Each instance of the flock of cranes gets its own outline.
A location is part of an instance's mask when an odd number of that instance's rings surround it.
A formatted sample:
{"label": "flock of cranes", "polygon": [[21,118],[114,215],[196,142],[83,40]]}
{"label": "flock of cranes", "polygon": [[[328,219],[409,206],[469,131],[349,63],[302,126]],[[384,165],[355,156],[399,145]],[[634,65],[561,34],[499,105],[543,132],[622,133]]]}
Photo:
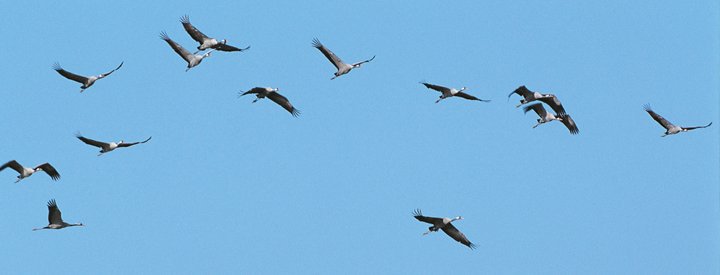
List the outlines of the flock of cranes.
{"label": "flock of cranes", "polygon": [[[567,112],[558,97],[553,94],[545,94],[532,91],[523,85],[516,89],[508,95],[508,100],[514,94],[521,96],[520,103],[515,108],[523,107],[524,112],[534,111],[538,116],[537,123],[532,128],[548,122],[559,121],[569,130],[570,134],[575,135],[579,133],[578,126]],[[160,38],[166,42],[187,64],[185,72],[197,66],[214,51],[233,52],[240,52],[248,50],[250,46],[243,48],[228,45],[226,39],[210,38],[190,23],[189,17],[185,14],[180,21],[183,27],[190,37],[199,44],[196,51],[192,53],[170,38],[164,31],[160,33]],[[419,221],[432,224],[424,235],[441,230],[458,242],[472,249],[476,246],[461,232],[451,223],[463,219],[460,215],[454,218],[425,217],[420,210],[416,209],[412,215]],[[238,97],[253,94],[257,97],[252,102],[254,103],[263,98],[268,98],[296,117],[301,113],[294,107],[286,97],[278,93],[279,88],[263,87],[256,87],[247,91],[239,93]],[[18,173],[16,183],[39,171],[45,172],[51,179],[56,181],[60,179],[60,173],[49,163],[44,163],[34,167],[24,167],[14,159],[0,166],[0,172],[9,167]],[[312,46],[318,49],[334,66],[337,70],[331,80],[346,74],[366,63],[373,61],[375,57],[355,63],[349,64],[344,62],[316,38],[312,42]],[[424,87],[441,93],[435,103],[451,97],[457,97],[473,101],[490,102],[490,100],[481,99],[466,93],[467,87],[457,89],[424,82],[420,82]],[[103,79],[122,67],[124,62],[121,62],[119,66],[109,72],[98,75],[86,77],[66,71],[57,62],[53,67],[61,76],[82,84],[80,92],[90,87],[98,80]],[[142,141],[126,143],[122,140],[115,142],[106,142],[95,140],[85,137],[78,133],[76,137],[85,144],[99,148],[99,156],[119,148],[130,147],[139,144],[147,143],[152,137]],[[75,226],[83,226],[82,223],[72,224],[64,222],[56,202],[53,198],[47,203],[49,224],[42,228],[36,228],[32,230],[51,229],[59,229]],[[713,122],[703,126],[685,127],[674,125],[651,109],[649,105],[645,105],[645,111],[666,130],[664,136],[671,135],[696,129],[709,127]],[[549,112],[544,106],[548,106],[554,113]]]}

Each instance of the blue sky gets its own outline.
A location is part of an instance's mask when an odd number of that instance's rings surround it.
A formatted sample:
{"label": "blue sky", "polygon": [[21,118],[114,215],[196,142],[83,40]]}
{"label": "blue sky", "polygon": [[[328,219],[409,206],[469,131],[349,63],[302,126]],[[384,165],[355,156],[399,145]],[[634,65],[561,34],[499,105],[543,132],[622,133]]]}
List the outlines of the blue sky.
{"label": "blue sky", "polygon": [[[0,172],[3,247],[0,254],[6,273],[82,273],[279,274],[428,274],[448,271],[459,274],[638,274],[711,274],[720,272],[719,125],[662,139],[664,130],[641,109],[646,103],[675,124],[693,126],[718,121],[720,60],[719,5],[714,1],[606,1],[585,4],[576,1],[406,2],[369,1],[345,3],[312,1],[197,2],[156,1],[149,3],[68,4],[15,2],[3,4],[4,99],[0,103],[3,127],[1,157],[28,165],[51,161],[63,176],[57,183],[40,174],[13,185],[13,171]],[[520,85],[557,95],[578,124],[581,134],[573,136],[557,121],[532,129],[536,117],[514,108],[519,98],[506,102],[506,95]],[[196,46],[178,21],[185,13],[202,32],[251,50],[241,53],[216,53],[186,74],[185,63],[157,35],[162,31],[188,49]],[[469,250],[442,233],[421,236],[428,226],[410,217],[416,207],[431,216],[464,216],[456,225],[479,249]],[[254,104],[251,97],[237,99],[237,93],[258,86],[277,87],[303,114],[297,119],[267,99]],[[348,63],[378,55],[374,61],[331,82],[334,68],[310,43],[316,37]],[[72,137],[77,130],[94,139],[137,141],[153,136],[149,143],[103,155]],[[88,75],[109,71],[123,61],[124,67],[80,94],[78,84],[63,78],[50,68],[55,61],[71,72]],[[45,202],[55,197],[67,222],[84,222],[86,227],[34,232],[30,229],[47,224]],[[419,81],[470,89],[466,92],[493,102],[481,103],[452,98],[434,105],[439,94],[420,86]]]}

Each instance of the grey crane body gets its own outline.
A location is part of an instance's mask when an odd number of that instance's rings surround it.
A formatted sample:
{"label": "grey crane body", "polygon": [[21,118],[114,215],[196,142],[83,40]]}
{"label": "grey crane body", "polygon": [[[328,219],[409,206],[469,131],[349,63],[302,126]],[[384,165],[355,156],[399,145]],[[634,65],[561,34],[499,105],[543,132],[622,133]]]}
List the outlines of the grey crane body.
{"label": "grey crane body", "polygon": [[529,112],[531,110],[535,111],[535,112],[539,117],[537,120],[537,124],[531,128],[535,128],[540,125],[546,123],[556,120],[564,124],[568,129],[570,133],[574,135],[579,133],[579,129],[570,115],[565,115],[553,114],[547,111],[542,105],[542,103],[536,103],[524,107],[523,109],[525,113]]}
{"label": "grey crane body", "polygon": [[44,163],[33,168],[29,167],[25,167],[21,165],[15,160],[11,160],[1,166],[0,167],[0,172],[6,168],[10,168],[14,170],[19,174],[15,183],[17,183],[26,178],[34,174],[35,172],[42,171],[49,175],[51,179],[56,181],[60,178],[60,174],[57,171],[52,165],[48,163]]}
{"label": "grey crane body", "polygon": [[200,64],[204,58],[209,57],[214,49],[209,50],[203,54],[192,54],[180,45],[171,39],[169,37],[165,32],[161,32],[160,37],[162,39],[180,56],[187,62],[186,73],[190,69]]}
{"label": "grey crane body", "polygon": [[335,66],[337,70],[331,80],[348,73],[353,69],[358,68],[363,64],[374,60],[375,56],[367,60],[351,64],[345,63],[331,51],[324,46],[316,37],[313,41],[312,46],[316,48]]}
{"label": "grey crane body", "polygon": [[517,94],[523,97],[520,101],[520,105],[516,105],[516,108],[528,103],[535,101],[541,101],[547,104],[555,111],[557,115],[562,116],[566,115],[566,112],[562,104],[557,97],[553,94],[544,94],[537,92],[531,91],[524,86],[520,86],[515,90],[508,95],[508,98],[512,96],[513,94]]}
{"label": "grey crane body", "polygon": [[268,98],[285,109],[289,112],[296,118],[300,113],[289,101],[287,98],[278,93],[279,88],[262,87],[256,87],[250,90],[239,94],[238,98],[239,97],[250,94],[255,94],[257,99],[253,100],[253,104],[254,103],[263,98]]}
{"label": "grey crane body", "polygon": [[97,147],[101,149],[98,155],[99,156],[112,151],[118,148],[134,146],[134,145],[148,142],[152,137],[140,142],[131,142],[127,143],[122,140],[118,142],[103,142],[87,138],[78,133],[76,137],[83,142],[89,145]]}
{"label": "grey crane body", "polygon": [[49,223],[47,226],[40,228],[34,228],[33,231],[41,230],[46,229],[60,229],[68,227],[77,226],[85,226],[81,223],[70,224],[72,223],[67,223],[62,220],[62,215],[54,199],[52,199],[47,203],[48,209],[48,219]]}
{"label": "grey crane body", "polygon": [[214,38],[209,37],[200,31],[190,23],[188,14],[182,17],[180,21],[186,31],[191,37],[192,39],[196,41],[201,44],[197,47],[198,51],[193,54],[203,50],[212,49],[229,52],[236,51],[243,51],[247,50],[251,47],[242,48],[238,48],[227,44],[227,40],[218,40]]}
{"label": "grey crane body", "polygon": [[59,63],[56,62],[53,66],[53,69],[61,75],[66,78],[77,82],[82,84],[80,92],[82,93],[84,90],[90,87],[98,80],[107,77],[115,71],[121,68],[124,63],[123,62],[116,68],[106,73],[98,75],[92,76],[87,77],[78,75],[65,70],[61,67]]}
{"label": "grey crane body", "polygon": [[667,130],[662,136],[663,137],[670,135],[679,134],[677,133],[685,132],[696,129],[709,127],[713,123],[711,122],[706,125],[702,126],[684,127],[675,125],[671,123],[663,117],[653,111],[649,104],[644,105],[644,110],[657,122]]}
{"label": "grey crane body", "polygon": [[450,88],[438,85],[423,82],[419,82],[427,88],[437,91],[441,93],[438,100],[434,103],[438,103],[442,100],[452,97],[460,97],[469,100],[474,100],[484,102],[490,102],[490,100],[484,100],[468,94],[464,92],[467,88],[463,87],[460,89]]}
{"label": "grey crane body", "polygon": [[423,233],[424,236],[432,232],[438,232],[436,231],[441,230],[449,236],[462,244],[467,246],[472,249],[474,249],[475,245],[467,239],[465,235],[452,225],[453,220],[454,221],[460,220],[464,219],[460,216],[451,219],[449,218],[443,218],[431,217],[423,216],[421,210],[417,209],[413,212],[413,215],[417,220],[431,224],[427,232]]}

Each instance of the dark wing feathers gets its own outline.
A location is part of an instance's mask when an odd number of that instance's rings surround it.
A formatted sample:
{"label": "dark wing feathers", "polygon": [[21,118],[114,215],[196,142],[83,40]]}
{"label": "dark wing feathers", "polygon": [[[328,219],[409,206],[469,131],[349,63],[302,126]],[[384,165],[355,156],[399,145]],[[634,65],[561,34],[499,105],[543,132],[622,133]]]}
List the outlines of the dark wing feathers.
{"label": "dark wing feathers", "polygon": [[265,88],[260,87],[256,87],[249,90],[240,94],[239,96],[242,96],[250,94],[257,94],[265,92]]}
{"label": "dark wing feathers", "polygon": [[169,37],[165,32],[161,32],[160,37],[162,39],[168,43],[175,52],[179,55],[185,60],[189,62],[189,58],[193,55],[185,49],[180,45],[175,42],[171,39]]}
{"label": "dark wing feathers", "polygon": [[101,148],[108,145],[107,143],[102,142],[87,138],[78,133],[76,136],[77,138],[86,144],[97,147]]}
{"label": "dark wing feathers", "polygon": [[47,163],[43,163],[43,164],[37,166],[35,169],[39,168],[46,173],[54,180],[58,180],[60,179],[60,175],[58,172],[51,164]]}
{"label": "dark wing feathers", "polygon": [[370,62],[370,61],[374,60],[376,56],[373,56],[373,57],[367,60],[366,60],[352,64],[354,66],[359,65]]}
{"label": "dark wing feathers", "polygon": [[687,130],[687,131],[701,128],[706,128],[710,126],[711,124],[712,126],[712,122],[710,122],[710,123],[704,126],[700,126],[686,127],[682,127],[682,129]]}
{"label": "dark wing feathers", "polygon": [[14,170],[20,174],[22,174],[23,168],[16,160],[11,160],[1,166],[0,167],[0,171],[1,171],[8,167]]}
{"label": "dark wing feathers", "polygon": [[547,111],[546,110],[542,105],[541,103],[537,103],[529,105],[523,107],[524,114],[530,111],[531,110],[535,111],[537,115],[543,118],[547,115]]}
{"label": "dark wing feathers", "polygon": [[48,214],[48,218],[49,224],[62,224],[64,223],[61,216],[61,212],[58,207],[55,200],[51,199],[47,204],[49,213]]}
{"label": "dark wing feathers", "polygon": [[444,232],[455,240],[467,246],[472,249],[474,249],[475,245],[467,239],[467,237],[450,223],[446,224],[442,229]]}
{"label": "dark wing feathers", "polygon": [[124,63],[124,60],[118,67],[106,73],[100,75],[99,78],[103,78],[111,74],[115,71],[121,68]]}
{"label": "dark wing feathers", "polygon": [[570,133],[574,135],[579,133],[579,130],[573,119],[572,119],[570,115],[563,115],[565,116],[560,116],[561,122],[569,129]]}
{"label": "dark wing feathers", "polygon": [[68,79],[84,84],[87,82],[88,78],[83,76],[77,75],[67,71],[62,68],[59,63],[56,62],[53,66],[53,69],[57,71],[59,74]]}
{"label": "dark wing feathers", "polygon": [[425,87],[442,93],[448,92],[450,89],[446,87],[432,84],[424,82],[421,82]]}
{"label": "dark wing feathers", "polygon": [[657,122],[663,127],[667,129],[668,129],[674,125],[660,115],[654,112],[651,107],[651,106],[647,104],[645,105],[644,106],[644,110]]}
{"label": "dark wing feathers", "polygon": [[413,211],[413,215],[417,220],[431,224],[436,225],[434,224],[438,224],[438,222],[442,222],[442,218],[432,217],[423,216],[423,215],[420,209],[417,209]]}
{"label": "dark wing feathers", "polygon": [[519,87],[509,94],[508,97],[509,99],[513,94],[517,94],[525,98],[525,97],[530,95],[533,93],[523,85]]}
{"label": "dark wing feathers", "polygon": [[119,144],[118,147],[129,147],[134,145],[148,142],[152,137],[149,137],[149,138],[145,140],[140,142],[124,143]]}
{"label": "dark wing feathers", "polygon": [[566,115],[566,112],[562,104],[556,96],[552,94],[545,94],[543,98],[537,99],[545,103],[551,107],[555,112],[557,115],[561,116]]}
{"label": "dark wing feathers", "polygon": [[213,47],[214,48],[217,50],[222,51],[228,52],[237,51],[244,51],[249,49],[251,47],[249,46],[245,48],[238,48],[224,43],[220,43]]}
{"label": "dark wing feathers", "polygon": [[266,96],[270,99],[277,104],[281,106],[289,112],[296,118],[299,114],[299,110],[293,107],[293,106],[289,101],[287,98],[276,92],[271,92]]}
{"label": "dark wing feathers", "polygon": [[454,95],[455,96],[456,96],[464,98],[470,100],[475,100],[483,102],[490,102],[490,100],[483,100],[471,95],[467,94],[463,92],[459,92]]}
{"label": "dark wing feathers", "polygon": [[204,34],[192,25],[189,20],[189,16],[187,15],[183,15],[185,16],[182,16],[180,21],[182,24],[187,33],[191,36],[192,39],[202,44],[204,39],[210,38]]}
{"label": "dark wing feathers", "polygon": [[340,69],[340,64],[344,62],[331,51],[324,46],[317,38],[313,38],[313,47],[314,47],[321,51],[326,58],[338,69]]}

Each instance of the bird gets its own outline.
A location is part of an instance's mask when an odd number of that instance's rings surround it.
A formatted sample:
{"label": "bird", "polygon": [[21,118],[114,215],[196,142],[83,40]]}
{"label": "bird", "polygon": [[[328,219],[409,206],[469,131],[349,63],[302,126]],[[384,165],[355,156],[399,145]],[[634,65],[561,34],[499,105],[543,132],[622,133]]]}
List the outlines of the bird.
{"label": "bird", "polygon": [[191,37],[191,38],[201,44],[196,48],[199,50],[194,53],[195,55],[197,52],[211,48],[216,50],[229,52],[236,51],[243,51],[248,50],[250,46],[243,48],[239,48],[226,44],[228,40],[218,40],[207,36],[200,31],[190,23],[188,15],[183,15],[180,20],[184,28]]}
{"label": "bird", "polygon": [[238,97],[250,94],[256,94],[257,99],[253,100],[253,104],[254,103],[263,98],[267,97],[273,101],[277,104],[281,106],[289,112],[296,118],[300,113],[289,101],[287,98],[278,93],[279,89],[278,88],[262,87],[255,87],[250,90],[245,92],[241,92]]}
{"label": "bird", "polygon": [[523,109],[525,113],[526,113],[532,110],[540,117],[537,121],[538,123],[531,128],[535,128],[541,124],[557,120],[563,123],[573,135],[578,134],[579,130],[573,119],[568,115],[563,115],[548,113],[541,103],[536,103],[524,107]]}
{"label": "bird", "polygon": [[94,76],[87,77],[78,75],[67,71],[62,68],[60,64],[56,62],[53,66],[53,69],[59,73],[59,74],[68,79],[78,82],[82,84],[80,92],[81,93],[86,89],[90,87],[98,80],[107,77],[115,71],[121,68],[124,63],[124,61],[116,68],[106,73]]}
{"label": "bird", "polygon": [[1,166],[0,167],[0,171],[1,171],[8,167],[14,170],[19,173],[18,179],[14,182],[17,183],[23,179],[30,176],[34,173],[39,171],[43,171],[49,175],[51,179],[56,181],[60,179],[60,175],[56,169],[52,165],[48,163],[44,163],[33,168],[28,167],[24,167],[15,160],[11,160]]}
{"label": "bird", "polygon": [[451,219],[449,218],[445,218],[431,217],[423,216],[420,209],[416,209],[413,213],[413,215],[417,220],[428,223],[432,224],[427,232],[423,233],[424,236],[432,232],[435,232],[441,229],[448,235],[458,242],[469,247],[469,248],[473,249],[477,246],[469,241],[465,235],[452,225],[452,221],[460,220],[464,219],[460,216]]}
{"label": "bird", "polygon": [[62,220],[62,215],[54,199],[51,199],[47,204],[49,213],[48,214],[48,219],[49,223],[47,226],[40,228],[34,228],[33,231],[41,230],[46,229],[61,229],[66,227],[77,226],[85,226],[82,223],[72,224],[67,223]]}
{"label": "bird", "polygon": [[654,112],[649,104],[644,105],[644,110],[656,121],[667,130],[662,136],[663,137],[676,134],[681,132],[685,132],[696,129],[709,127],[713,123],[711,122],[704,126],[684,127],[675,125],[671,123],[660,115]]}
{"label": "bird", "polygon": [[331,51],[324,46],[317,38],[314,38],[312,46],[316,48],[337,68],[337,72],[334,73],[334,77],[331,78],[331,80],[348,73],[355,68],[359,68],[363,64],[374,60],[375,56],[367,60],[359,62],[353,64],[349,64],[345,63]]}
{"label": "bird", "polygon": [[209,57],[212,51],[216,49],[212,49],[200,55],[196,54],[192,54],[180,45],[171,39],[169,37],[165,32],[161,32],[160,38],[167,42],[170,47],[188,63],[187,66],[186,73],[190,69],[200,64],[204,58]]}
{"label": "bird", "polygon": [[508,100],[513,94],[517,94],[523,97],[520,101],[520,104],[516,105],[516,108],[536,100],[539,100],[544,102],[550,106],[555,110],[558,115],[565,115],[565,110],[561,103],[554,94],[543,94],[538,92],[534,92],[527,89],[524,85],[519,87],[512,92],[508,96]]}
{"label": "bird", "polygon": [[80,133],[76,133],[76,137],[83,142],[89,145],[101,148],[100,153],[97,155],[100,156],[114,150],[117,148],[125,147],[129,147],[134,145],[148,142],[152,137],[140,142],[133,142],[127,143],[122,140],[118,142],[111,142],[109,143],[98,141],[84,137]]}
{"label": "bird", "polygon": [[442,93],[439,98],[435,103],[437,103],[444,99],[455,96],[461,97],[470,100],[475,100],[483,102],[490,102],[490,100],[483,100],[476,97],[463,92],[463,91],[467,89],[466,87],[463,87],[459,90],[442,86],[432,84],[423,82],[419,82],[428,88]]}

